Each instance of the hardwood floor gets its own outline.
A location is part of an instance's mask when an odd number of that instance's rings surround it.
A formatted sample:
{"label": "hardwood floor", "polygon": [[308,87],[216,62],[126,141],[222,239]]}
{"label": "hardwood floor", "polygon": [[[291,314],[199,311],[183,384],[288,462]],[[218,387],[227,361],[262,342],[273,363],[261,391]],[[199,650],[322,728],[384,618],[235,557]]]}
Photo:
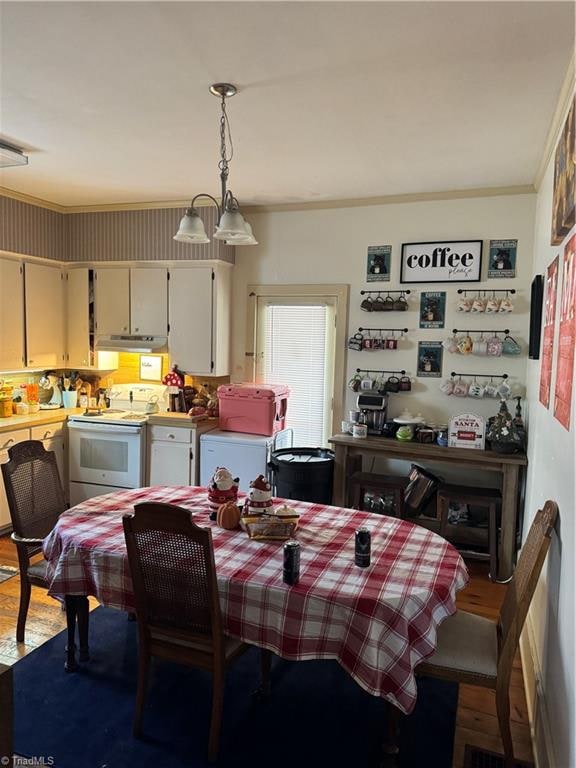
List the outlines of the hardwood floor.
{"label": "hardwood floor", "polygon": [[[47,596],[46,592],[34,587],[26,627],[26,643],[16,644],[15,635],[19,596],[19,576],[0,583],[0,664],[12,665],[19,659],[65,628],[65,616],[57,602]],[[501,752],[494,693],[486,689],[462,685],[460,689],[455,740],[453,768],[462,768],[465,743]],[[457,602],[459,608],[495,619],[507,587],[488,581],[486,564],[469,562],[470,580],[468,587],[459,593]],[[510,691],[512,731],[516,757],[529,762],[533,760],[525,694],[519,656],[515,661]],[[0,565],[17,566],[16,550],[7,537],[1,537],[0,542]],[[91,608],[97,607],[97,601],[90,597]]]}

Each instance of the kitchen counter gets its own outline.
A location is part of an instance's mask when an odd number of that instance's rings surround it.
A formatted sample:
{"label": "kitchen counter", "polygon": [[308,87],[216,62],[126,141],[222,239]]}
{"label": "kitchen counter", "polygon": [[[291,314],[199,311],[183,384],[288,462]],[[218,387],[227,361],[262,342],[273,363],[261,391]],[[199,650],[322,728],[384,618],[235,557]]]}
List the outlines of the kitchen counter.
{"label": "kitchen counter", "polygon": [[148,424],[152,426],[162,426],[185,427],[198,430],[198,432],[203,432],[218,428],[218,418],[209,418],[199,421],[192,421],[188,414],[181,412],[160,412],[148,416]]}
{"label": "kitchen counter", "polygon": [[82,413],[84,409],[80,408],[74,408],[70,409],[58,408],[60,409],[41,410],[36,413],[24,415],[15,415],[5,418],[0,418],[0,433],[21,429],[49,424],[59,423],[67,420],[68,416]]}

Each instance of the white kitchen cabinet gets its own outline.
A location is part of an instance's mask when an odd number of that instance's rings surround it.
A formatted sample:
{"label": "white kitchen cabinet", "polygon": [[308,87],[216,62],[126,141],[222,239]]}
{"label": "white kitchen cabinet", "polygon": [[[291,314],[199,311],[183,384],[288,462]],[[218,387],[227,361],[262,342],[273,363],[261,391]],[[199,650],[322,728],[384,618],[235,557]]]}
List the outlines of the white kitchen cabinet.
{"label": "white kitchen cabinet", "polygon": [[188,373],[195,375],[224,376],[230,373],[229,351],[231,286],[230,269],[227,265],[199,266],[174,269],[169,272],[169,339],[168,344],[171,362]]}
{"label": "white kitchen cabinet", "polygon": [[64,303],[64,275],[61,268],[35,263],[25,263],[25,307],[26,329],[26,366],[37,368],[62,368],[65,363],[65,343],[64,326],[65,320]]}
{"label": "white kitchen cabinet", "polygon": [[196,485],[198,468],[197,451],[197,434],[195,429],[172,426],[167,427],[159,426],[149,426],[148,441],[148,485],[152,486],[159,485]]}
{"label": "white kitchen cabinet", "polygon": [[167,268],[132,268],[130,272],[130,316],[131,334],[135,335],[156,336],[167,336],[168,300]]}
{"label": "white kitchen cabinet", "polygon": [[62,487],[67,498],[66,490],[68,486],[67,475],[66,446],[65,437],[66,431],[64,422],[60,423],[43,425],[31,428],[30,433],[30,439],[42,441],[45,450],[54,452]]}
{"label": "white kitchen cabinet", "polygon": [[96,270],[94,274],[96,333],[100,335],[125,334],[130,334],[130,270],[126,268],[105,268]]}
{"label": "white kitchen cabinet", "polygon": [[[8,449],[17,443],[29,439],[30,434],[28,429],[24,429],[0,434],[0,465],[5,463],[9,460]],[[0,531],[5,532],[7,528],[11,526],[11,520],[5,490],[4,482],[0,471]]]}
{"label": "white kitchen cabinet", "polygon": [[73,368],[87,368],[91,366],[93,361],[93,353],[91,349],[89,320],[90,308],[90,270],[86,268],[69,269],[66,276],[67,310],[67,348],[66,365]]}
{"label": "white kitchen cabinet", "polygon": [[20,369],[25,365],[24,344],[24,289],[23,266],[21,262],[9,259],[0,259],[0,370]]}

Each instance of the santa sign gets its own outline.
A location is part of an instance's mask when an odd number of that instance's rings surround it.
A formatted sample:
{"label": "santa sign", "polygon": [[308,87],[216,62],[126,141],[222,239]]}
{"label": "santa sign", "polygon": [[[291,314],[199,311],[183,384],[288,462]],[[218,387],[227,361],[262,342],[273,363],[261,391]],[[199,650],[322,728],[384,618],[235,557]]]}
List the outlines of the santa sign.
{"label": "santa sign", "polygon": [[481,417],[474,414],[463,414],[452,417],[449,426],[448,443],[449,447],[453,447],[473,449],[485,449],[485,420]]}

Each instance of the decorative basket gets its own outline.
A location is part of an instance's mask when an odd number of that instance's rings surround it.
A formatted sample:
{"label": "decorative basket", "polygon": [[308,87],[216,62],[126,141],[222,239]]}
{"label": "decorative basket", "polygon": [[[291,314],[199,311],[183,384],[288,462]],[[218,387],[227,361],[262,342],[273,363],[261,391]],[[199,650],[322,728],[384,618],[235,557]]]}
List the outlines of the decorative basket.
{"label": "decorative basket", "polygon": [[241,524],[247,532],[250,539],[259,540],[287,540],[291,538],[298,524],[298,516],[288,517],[279,517],[275,515],[264,514],[260,515],[245,516],[241,518]]}

